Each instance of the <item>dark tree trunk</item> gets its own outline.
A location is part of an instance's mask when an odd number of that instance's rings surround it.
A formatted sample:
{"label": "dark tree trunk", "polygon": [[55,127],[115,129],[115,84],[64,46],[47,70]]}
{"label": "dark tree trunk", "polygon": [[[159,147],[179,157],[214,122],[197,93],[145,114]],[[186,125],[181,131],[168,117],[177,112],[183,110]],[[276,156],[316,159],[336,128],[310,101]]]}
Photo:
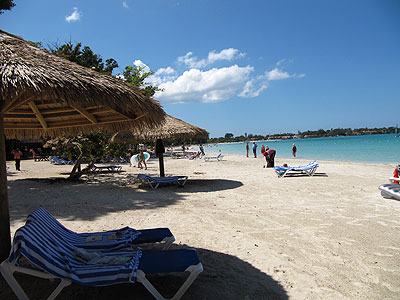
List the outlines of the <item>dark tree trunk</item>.
{"label": "dark tree trunk", "polygon": [[7,182],[6,159],[5,147],[4,126],[4,121],[3,116],[0,116],[0,262],[6,259],[9,255],[11,247],[10,223],[9,216],[8,195]]}

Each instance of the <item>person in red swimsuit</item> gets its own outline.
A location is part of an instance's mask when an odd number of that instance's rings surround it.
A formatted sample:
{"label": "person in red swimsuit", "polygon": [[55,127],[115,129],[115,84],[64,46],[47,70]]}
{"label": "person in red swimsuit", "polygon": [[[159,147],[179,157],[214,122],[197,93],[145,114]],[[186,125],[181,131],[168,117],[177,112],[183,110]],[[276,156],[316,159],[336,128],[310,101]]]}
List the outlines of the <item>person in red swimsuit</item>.
{"label": "person in red swimsuit", "polygon": [[[400,164],[399,164],[394,171],[394,173],[393,177],[398,178],[399,178],[400,168]],[[399,181],[393,181],[394,184],[400,184]]]}

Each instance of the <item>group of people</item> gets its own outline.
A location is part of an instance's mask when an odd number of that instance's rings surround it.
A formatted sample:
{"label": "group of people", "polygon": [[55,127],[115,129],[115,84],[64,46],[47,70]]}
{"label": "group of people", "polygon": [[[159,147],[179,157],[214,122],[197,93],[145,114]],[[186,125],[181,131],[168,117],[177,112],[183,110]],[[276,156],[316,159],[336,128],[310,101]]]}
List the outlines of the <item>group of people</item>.
{"label": "group of people", "polygon": [[[265,158],[266,160],[266,167],[274,167],[274,161],[276,153],[276,150],[272,149],[271,149],[267,146],[261,145],[261,152]],[[253,149],[254,158],[257,158],[257,149],[258,145],[254,142],[253,141],[252,151]],[[293,143],[292,149],[292,153],[293,157],[296,157],[297,149],[297,147]],[[246,156],[249,157],[249,148],[250,150],[249,142],[246,142]]]}

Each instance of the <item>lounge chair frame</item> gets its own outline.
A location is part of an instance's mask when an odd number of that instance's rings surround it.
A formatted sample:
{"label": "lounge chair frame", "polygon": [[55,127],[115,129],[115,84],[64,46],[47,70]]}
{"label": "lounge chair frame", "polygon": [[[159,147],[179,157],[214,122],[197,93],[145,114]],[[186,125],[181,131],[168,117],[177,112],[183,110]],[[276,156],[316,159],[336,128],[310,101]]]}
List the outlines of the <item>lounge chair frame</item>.
{"label": "lounge chair frame", "polygon": [[393,199],[400,200],[400,184],[395,184],[391,183],[393,184],[384,184],[379,186],[379,190],[381,191],[381,195],[385,198],[389,199]]}
{"label": "lounge chair frame", "polygon": [[275,167],[274,170],[276,174],[277,174],[279,178],[285,177],[289,172],[296,172],[302,174],[306,174],[310,177],[314,175],[316,171],[319,166],[319,164],[315,162],[312,162],[308,164],[303,166],[290,167]]}
{"label": "lounge chair frame", "polygon": [[163,183],[176,183],[181,187],[182,187],[186,184],[188,177],[189,176],[181,176],[161,177],[154,177],[146,175],[143,176],[143,174],[138,174],[136,181],[149,184],[152,189],[157,189],[160,184]]}
{"label": "lounge chair frame", "polygon": [[207,156],[203,157],[203,158],[205,162],[212,160],[221,161],[223,157],[224,157],[222,153],[218,153],[220,154],[217,156],[209,157],[205,157]]}
{"label": "lounge chair frame", "polygon": [[[139,249],[135,251],[100,251],[92,254],[96,257],[104,258],[109,257],[127,256],[133,259],[129,261],[124,260],[115,264],[103,265],[100,261],[92,263],[85,263],[85,258],[90,254],[82,248],[75,247],[71,242],[63,238],[63,236],[54,232],[43,230],[42,224],[36,221],[29,221],[16,231],[10,256],[0,264],[0,272],[19,299],[29,300],[28,296],[16,279],[13,273],[18,272],[45,279],[60,279],[60,282],[47,299],[55,299],[63,288],[73,283],[90,286],[100,286],[129,283],[141,282],[157,300],[166,300],[146,278],[146,274],[189,272],[189,276],[171,299],[178,300],[203,270],[202,266],[195,249],[181,249],[171,250],[143,251]],[[76,256],[76,252],[82,255]]]}
{"label": "lounge chair frame", "polygon": [[[50,280],[59,279],[61,280],[58,286],[53,291],[47,299],[48,300],[54,300],[64,288],[72,284],[72,280],[61,278],[40,270],[28,267],[16,266],[8,262],[8,259],[7,259],[1,263],[0,268],[1,273],[19,300],[30,300],[23,289],[14,276],[15,272],[23,273],[29,275]],[[173,297],[168,299],[163,297],[154,286],[147,278],[145,273],[139,269],[136,274],[136,281],[142,283],[149,292],[158,300],[179,300],[198,276],[203,270],[203,267],[201,263],[190,266],[184,271],[190,273],[188,277],[178,290]]]}
{"label": "lounge chair frame", "polygon": [[52,280],[56,279],[60,279],[61,281],[57,287],[53,291],[47,299],[48,300],[52,300],[56,298],[63,288],[70,285],[72,281],[67,279],[61,278],[40,270],[26,267],[12,265],[12,264],[8,262],[8,259],[7,259],[1,263],[0,268],[1,273],[19,300],[30,300],[23,289],[14,276],[14,272],[17,272],[26,274],[45,279],[49,279]]}
{"label": "lounge chair frame", "polygon": [[111,165],[109,166],[97,166],[93,165],[92,169],[91,167],[91,172],[96,173],[100,173],[105,171],[108,172],[118,172],[122,171],[122,166]]}

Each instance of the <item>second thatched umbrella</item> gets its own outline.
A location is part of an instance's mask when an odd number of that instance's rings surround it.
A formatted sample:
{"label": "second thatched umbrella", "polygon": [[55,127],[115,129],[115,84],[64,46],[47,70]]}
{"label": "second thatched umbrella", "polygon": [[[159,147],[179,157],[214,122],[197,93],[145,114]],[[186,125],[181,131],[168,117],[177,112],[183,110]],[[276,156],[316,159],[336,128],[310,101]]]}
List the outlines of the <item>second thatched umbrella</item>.
{"label": "second thatched umbrella", "polygon": [[[133,129],[128,132],[120,132],[113,135],[110,141],[117,142],[126,142],[143,141],[158,140],[157,148],[163,147],[162,144],[162,139],[194,139],[192,138],[201,139],[208,139],[209,133],[205,130],[173,117],[169,115],[167,115],[164,122],[159,126],[155,128],[151,129],[143,130],[139,130]],[[163,177],[164,176],[164,172],[163,155],[161,150],[158,154],[159,158],[160,166],[160,176]]]}
{"label": "second thatched umbrella", "polygon": [[121,80],[111,76],[94,71],[53,55],[28,43],[21,38],[0,30],[0,185],[0,262],[7,257],[10,249],[10,235],[4,136],[11,138],[34,138],[48,136],[54,137],[63,134],[74,134],[99,130],[113,132],[134,126],[142,128],[155,126],[164,120],[165,114],[158,102],[147,97],[140,89],[127,85]]}

